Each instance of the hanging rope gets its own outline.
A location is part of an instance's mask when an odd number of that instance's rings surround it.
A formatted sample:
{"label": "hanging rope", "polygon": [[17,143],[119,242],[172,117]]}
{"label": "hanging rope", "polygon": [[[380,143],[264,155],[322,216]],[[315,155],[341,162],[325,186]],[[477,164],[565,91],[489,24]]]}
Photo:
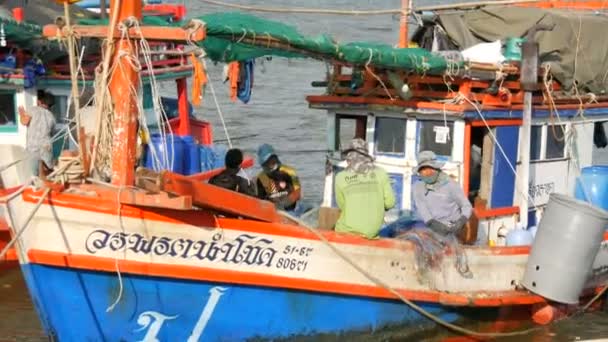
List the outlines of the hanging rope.
{"label": "hanging rope", "polygon": [[[498,148],[501,154],[507,163],[515,177],[515,184],[517,192],[530,204],[530,197],[528,193],[526,193],[518,186],[519,182],[517,182],[518,177],[517,172],[513,164],[512,164],[502,146],[497,139],[486,119],[479,107],[467,97],[463,94],[459,93],[457,97],[453,100],[458,101],[463,100],[469,103],[477,112],[479,116],[482,120],[490,135],[494,143]],[[532,204],[536,207],[535,199],[532,199]]]}
{"label": "hanging rope", "polygon": [[210,87],[211,93],[215,104],[225,133],[226,139],[230,148],[233,148],[232,142],[230,138],[230,135],[227,128],[221,108],[217,99],[217,97],[212,83],[210,79],[208,83]]}
{"label": "hanging rope", "polygon": [[[81,125],[79,96],[80,96],[78,89],[78,72],[79,68],[76,63],[76,51],[75,53],[76,38],[71,26],[70,12],[69,7],[69,1],[64,1],[64,13],[66,22],[68,51],[69,64],[70,68],[71,86],[71,100],[72,108],[74,108],[74,114],[76,122],[78,142],[79,158],[86,164],[87,157],[85,147],[83,143],[85,139],[83,135],[83,129]],[[81,61],[80,54],[79,55],[79,62]],[[69,107],[68,112],[69,114]]]}
{"label": "hanging rope", "polygon": [[537,327],[515,332],[501,333],[486,333],[470,330],[450,323],[436,316],[405,297],[403,295],[386,283],[368,272],[346,255],[333,244],[327,240],[325,236],[315,229],[311,227],[301,220],[283,211],[279,211],[279,214],[297,223],[311,232],[339,257],[377,286],[382,288],[389,292],[423,316],[440,325],[456,332],[467,335],[481,337],[509,337],[525,335],[542,328],[543,327]]}
{"label": "hanging rope", "polygon": [[93,144],[94,148],[90,165],[90,171],[96,170],[102,176],[109,177],[111,171],[108,170],[111,160],[111,155],[108,151],[103,149],[109,143],[111,147],[112,138],[112,104],[108,89],[109,80],[108,78],[111,73],[110,64],[113,52],[114,44],[114,34],[118,21],[118,15],[121,4],[121,0],[115,0],[112,10],[112,16],[108,33],[102,53],[103,62],[100,69],[96,70],[95,88],[97,113],[96,117],[97,127],[95,131],[94,140]]}
{"label": "hanging rope", "polygon": [[[3,259],[6,254],[20,238],[23,233],[38,210],[39,209],[51,190],[51,188],[46,188],[44,192],[37,202],[35,206],[26,219],[24,223],[14,234],[14,236],[11,240],[0,252],[0,259]],[[10,198],[11,200],[15,198],[23,192],[27,187],[25,184],[21,189],[14,194],[12,194]],[[11,227],[16,227],[12,220],[12,216],[8,215],[11,217]]]}

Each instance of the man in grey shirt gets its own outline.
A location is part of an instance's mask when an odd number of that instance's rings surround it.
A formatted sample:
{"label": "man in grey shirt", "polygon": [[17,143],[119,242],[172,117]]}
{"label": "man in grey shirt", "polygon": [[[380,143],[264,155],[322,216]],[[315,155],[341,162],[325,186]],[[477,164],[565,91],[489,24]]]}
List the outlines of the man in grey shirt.
{"label": "man in grey shirt", "polygon": [[31,157],[33,161],[34,174],[40,176],[43,180],[49,174],[53,167],[52,138],[52,133],[56,123],[55,117],[49,109],[53,103],[52,95],[40,90],[37,92],[37,106],[31,108],[27,111],[20,105],[19,110],[20,122],[24,125],[28,127],[26,137],[26,151],[32,154]]}
{"label": "man in grey shirt", "polygon": [[419,153],[417,166],[414,171],[420,177],[420,181],[415,183],[413,192],[416,211],[421,220],[431,229],[437,233],[443,235],[456,234],[466,224],[472,213],[472,207],[459,184],[451,179],[447,174],[441,171],[444,163],[437,160],[435,153],[431,151],[424,151]]}

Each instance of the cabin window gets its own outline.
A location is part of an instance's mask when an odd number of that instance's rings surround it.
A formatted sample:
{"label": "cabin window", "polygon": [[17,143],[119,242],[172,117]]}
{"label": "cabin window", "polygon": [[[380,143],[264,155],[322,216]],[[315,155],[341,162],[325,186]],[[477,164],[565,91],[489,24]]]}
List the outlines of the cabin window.
{"label": "cabin window", "polygon": [[17,110],[15,100],[15,92],[11,91],[0,91],[0,132],[17,132],[18,128],[17,124],[18,120]]}
{"label": "cabin window", "polygon": [[530,161],[541,160],[542,135],[542,126],[531,126],[530,145]]}
{"label": "cabin window", "polygon": [[551,125],[547,126],[546,141],[546,159],[560,159],[565,157],[565,135],[564,133],[566,128],[565,125]]}
{"label": "cabin window", "polygon": [[405,119],[382,117],[376,117],[375,138],[375,152],[383,154],[394,154],[402,156],[405,155],[405,140],[407,119]]}
{"label": "cabin window", "polygon": [[424,151],[429,150],[434,152],[440,156],[451,156],[453,147],[454,123],[436,120],[438,121],[420,121],[419,130],[419,144],[418,151]]}
{"label": "cabin window", "polygon": [[608,145],[608,137],[606,133],[605,124],[607,122],[596,122],[594,125],[594,132],[593,134],[594,144],[596,148],[600,148],[602,149],[607,147]]}
{"label": "cabin window", "polygon": [[365,140],[366,130],[366,124],[367,118],[366,116],[346,115],[336,115],[336,119],[335,150],[341,150],[346,147],[351,140],[355,138],[360,138]]}

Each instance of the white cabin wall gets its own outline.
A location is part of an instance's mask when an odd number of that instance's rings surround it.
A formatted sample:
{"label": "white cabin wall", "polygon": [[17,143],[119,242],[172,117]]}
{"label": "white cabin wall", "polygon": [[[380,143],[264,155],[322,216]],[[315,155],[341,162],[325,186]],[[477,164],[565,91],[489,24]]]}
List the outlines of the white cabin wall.
{"label": "white cabin wall", "polygon": [[458,177],[460,185],[463,186],[464,184],[464,152],[465,148],[471,148],[464,145],[465,123],[462,119],[454,122],[454,136],[453,140],[452,161],[459,164],[458,171],[459,169],[459,177]]}
{"label": "white cabin wall", "polygon": [[568,171],[567,184],[567,194],[573,196],[575,191],[576,184],[576,180],[580,175],[581,169],[593,165],[593,154],[594,144],[593,140],[594,126],[594,122],[584,121],[582,122],[576,122],[571,125],[574,135],[572,142],[572,146],[567,146],[568,153],[571,158]]}

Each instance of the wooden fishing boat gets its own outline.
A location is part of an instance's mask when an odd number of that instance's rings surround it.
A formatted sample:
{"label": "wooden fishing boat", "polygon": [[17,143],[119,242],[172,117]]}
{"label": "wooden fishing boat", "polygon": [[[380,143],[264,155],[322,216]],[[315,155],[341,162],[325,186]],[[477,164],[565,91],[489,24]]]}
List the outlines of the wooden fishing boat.
{"label": "wooden fishing boat", "polygon": [[[546,311],[557,314],[552,302],[520,286],[529,256],[530,246],[507,246],[499,237],[528,217],[528,200],[515,191],[515,181],[526,168],[520,165],[513,176],[498,161],[502,158],[516,164],[520,128],[524,123],[520,82],[505,78],[496,94],[479,92],[497,80],[478,76],[486,70],[495,76],[498,67],[466,64],[477,75],[455,75],[445,89],[445,78],[433,76],[433,70],[442,69],[427,64],[425,77],[411,75],[412,67],[385,66],[371,54],[384,51],[377,47],[357,48],[364,63],[340,60],[349,56],[312,51],[275,37],[257,38],[244,29],[244,35],[224,34],[218,30],[230,26],[229,15],[218,15],[221,26],[210,28],[214,18],[205,17],[208,32],[218,35],[213,38],[270,49],[285,47],[289,55],[296,53],[336,62],[326,95],[307,97],[312,107],[329,110],[328,144],[332,152],[340,147],[342,120],[352,120],[353,134],[365,137],[379,164],[392,174],[402,210],[411,209],[409,194],[414,156],[424,143],[420,132],[433,131],[438,119],[448,130],[444,144],[447,169],[466,189],[470,187],[468,162],[475,129],[482,127],[497,134],[492,149],[505,148],[496,158],[485,186],[489,187],[476,208],[477,225],[499,246],[482,245],[465,247],[472,278],[465,278],[453,267],[455,256],[447,252],[439,270],[430,270],[424,280],[419,277],[415,249],[409,242],[392,239],[371,240],[314,227],[275,209],[274,204],[205,184],[202,177],[136,169],[137,99],[129,89],[138,85],[141,76],[125,56],[139,57],[132,45],[141,40],[204,42],[205,31],[201,25],[174,27],[140,26],[142,4],[113,0],[109,8],[117,8],[110,26],[71,26],[82,37],[110,36],[118,48],[104,70],[123,70],[112,77],[109,88],[113,103],[111,178],[110,183],[86,174],[78,182],[26,184],[21,166],[2,172],[2,179],[13,186],[5,200],[25,280],[46,332],[58,340],[218,341],[285,338],[306,335],[368,331],[392,325],[410,326],[414,330],[466,320],[485,321],[507,320],[512,312],[524,312],[523,320],[551,321],[535,314]],[[547,139],[547,117],[557,107],[567,127],[590,124],[567,110],[580,108],[569,98],[550,108],[538,97],[533,102],[542,140]],[[586,300],[605,290],[608,247],[603,244],[596,257],[580,299]],[[422,49],[392,49],[389,61],[406,52],[406,59],[425,58],[441,62],[445,73],[446,58],[431,59]],[[564,149],[549,171],[540,171],[535,184],[545,184],[543,178],[571,162]],[[582,104],[587,118],[604,119],[607,103]],[[415,94],[406,96],[406,87],[391,85],[389,71],[396,72],[401,84],[408,83]],[[329,170],[323,206],[330,207],[333,170]],[[92,171],[97,161],[83,152],[79,155],[85,171]],[[557,175],[554,186],[538,192],[565,191],[564,178]],[[44,34],[53,38],[71,32],[49,25]],[[499,71],[519,77],[518,65],[503,65]],[[18,160],[22,154],[17,147],[4,152],[10,160]],[[541,159],[550,155],[545,141],[540,148]],[[459,86],[457,102],[439,102],[455,99],[452,87]],[[213,41],[203,45],[211,56]],[[328,52],[348,48],[332,45]],[[392,144],[382,140],[390,131]],[[535,216],[541,206],[531,206]]]}

